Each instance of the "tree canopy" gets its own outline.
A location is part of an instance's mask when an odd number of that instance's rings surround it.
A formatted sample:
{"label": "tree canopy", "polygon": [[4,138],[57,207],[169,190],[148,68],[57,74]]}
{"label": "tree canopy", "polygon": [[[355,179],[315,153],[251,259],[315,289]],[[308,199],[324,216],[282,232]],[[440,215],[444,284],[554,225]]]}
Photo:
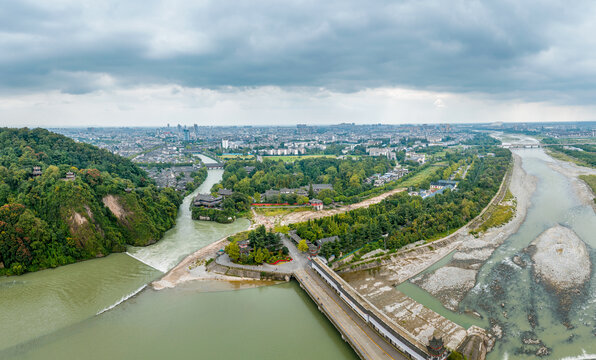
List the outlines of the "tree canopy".
{"label": "tree canopy", "polygon": [[462,226],[480,213],[498,191],[502,179],[510,164],[511,154],[508,150],[494,148],[490,150],[497,156],[488,156],[477,158],[473,161],[466,177],[459,183],[456,191],[447,190],[442,193],[424,199],[418,196],[411,196],[404,192],[394,195],[377,204],[345,213],[292,225],[300,237],[313,242],[324,237],[339,236],[338,241],[325,243],[322,247],[320,253],[328,258],[332,255],[338,256],[366,246],[371,249],[382,247],[389,249],[396,249],[416,241],[436,238]]}
{"label": "tree canopy", "polygon": [[[90,145],[77,143],[70,139],[42,129],[0,129],[0,274],[14,274],[67,264],[78,260],[103,256],[115,251],[124,251],[127,244],[141,246],[157,241],[163,233],[174,225],[181,196],[172,189],[157,189],[140,168],[128,160]],[[42,174],[35,177],[32,171],[39,165]],[[74,179],[66,179],[66,173],[72,173]]]}

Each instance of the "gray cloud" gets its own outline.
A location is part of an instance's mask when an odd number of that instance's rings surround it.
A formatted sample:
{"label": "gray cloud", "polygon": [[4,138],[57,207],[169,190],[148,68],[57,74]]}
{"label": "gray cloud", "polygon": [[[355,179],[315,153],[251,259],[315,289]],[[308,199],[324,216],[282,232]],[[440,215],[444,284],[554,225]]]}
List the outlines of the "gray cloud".
{"label": "gray cloud", "polygon": [[303,86],[323,87],[343,92],[357,91],[366,88],[397,86],[437,91],[487,93],[502,97],[573,104],[591,103],[596,93],[595,28],[596,2],[582,1],[446,1],[210,1],[190,5],[188,1],[91,2],[71,1],[9,1],[0,7],[0,86],[5,91],[59,90],[68,93],[84,93],[109,87],[172,83],[190,87],[217,88],[273,85],[282,87]]}

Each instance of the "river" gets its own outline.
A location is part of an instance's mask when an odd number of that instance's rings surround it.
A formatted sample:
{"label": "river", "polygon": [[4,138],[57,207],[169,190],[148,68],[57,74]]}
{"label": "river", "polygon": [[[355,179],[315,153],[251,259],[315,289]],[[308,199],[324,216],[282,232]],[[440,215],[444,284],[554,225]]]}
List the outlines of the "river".
{"label": "river", "polygon": [[[223,170],[211,170],[203,184],[183,201],[175,225],[157,244],[142,248],[130,247],[127,252],[15,277],[0,278],[0,359],[107,359],[143,358],[148,359],[178,358],[245,359],[304,359],[358,359],[352,350],[295,282],[238,290],[243,285],[224,282],[192,282],[176,288],[156,291],[145,285],[161,276],[187,255],[204,246],[230,234],[246,229],[250,225],[248,220],[240,219],[231,224],[193,221],[190,217],[189,203],[196,194],[209,192],[210,187],[221,180]],[[204,162],[213,162],[208,157],[201,156]]]}
{"label": "river", "polygon": [[[541,149],[514,150],[522,159],[523,170],[537,178],[537,187],[531,198],[532,203],[519,230],[508,238],[492,255],[479,272],[476,285],[460,304],[460,311],[467,309],[478,311],[482,316],[481,320],[462,313],[455,313],[443,307],[439,301],[423,290],[410,282],[399,285],[398,289],[442,315],[466,327],[474,323],[487,328],[496,325],[502,329],[503,337],[497,341],[495,349],[488,355],[488,359],[537,359],[536,352],[542,345],[549,349],[548,359],[596,359],[596,347],[596,279],[594,268],[596,261],[596,216],[591,206],[583,204],[573,189],[571,179],[548,166],[555,161]],[[559,305],[559,298],[535,280],[531,266],[521,267],[512,262],[513,255],[520,255],[529,265],[532,261],[523,250],[540,234],[547,229],[558,224],[571,228],[587,244],[592,262],[592,275],[587,285],[575,299],[569,311],[562,311]],[[503,140],[516,141],[515,137],[508,136]],[[435,270],[436,265],[426,271]],[[531,344],[538,340],[541,344]]]}

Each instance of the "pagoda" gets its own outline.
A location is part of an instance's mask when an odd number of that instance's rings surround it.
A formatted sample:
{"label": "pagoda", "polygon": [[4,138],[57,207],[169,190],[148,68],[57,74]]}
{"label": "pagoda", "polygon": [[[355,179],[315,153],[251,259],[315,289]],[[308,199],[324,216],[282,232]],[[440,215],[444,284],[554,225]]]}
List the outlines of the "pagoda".
{"label": "pagoda", "polygon": [[427,345],[427,351],[429,355],[428,360],[442,360],[446,359],[450,352],[445,348],[442,338],[438,338],[433,335],[432,339],[429,340],[429,345]]}

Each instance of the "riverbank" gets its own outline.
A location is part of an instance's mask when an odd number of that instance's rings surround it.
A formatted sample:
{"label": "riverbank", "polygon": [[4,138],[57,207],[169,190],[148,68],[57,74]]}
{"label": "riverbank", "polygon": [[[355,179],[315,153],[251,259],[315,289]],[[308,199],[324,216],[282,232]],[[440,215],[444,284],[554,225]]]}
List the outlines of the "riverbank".
{"label": "riverbank", "polygon": [[180,263],[168,272],[160,279],[152,282],[151,285],[155,290],[161,290],[167,288],[172,288],[184,282],[196,280],[212,280],[235,281],[251,281],[255,279],[232,276],[229,276],[207,271],[206,264],[206,260],[215,258],[218,251],[229,244],[228,236],[196,251],[183,259]]}
{"label": "riverbank", "polygon": [[551,168],[569,179],[575,193],[582,203],[582,204],[590,206],[596,211],[596,204],[594,201],[595,196],[596,196],[588,184],[579,178],[580,175],[596,175],[596,169],[577,165],[573,162],[569,162],[554,158],[553,161],[548,163]]}
{"label": "riverbank", "polygon": [[476,279],[478,272],[482,266],[502,243],[513,234],[517,232],[524,221],[528,210],[531,204],[531,198],[536,188],[537,179],[523,171],[521,158],[515,153],[513,170],[508,188],[515,198],[516,206],[515,214],[509,222],[499,227],[491,228],[484,232],[475,236],[468,233],[462,233],[459,238],[460,243],[450,261],[442,267],[416,277],[410,281],[428,292],[441,301],[444,306],[453,311],[457,311],[460,303],[467,294],[476,284]]}
{"label": "riverbank", "polygon": [[[152,287],[157,290],[174,287],[179,284],[189,281],[196,280],[248,281],[254,281],[253,278],[238,277],[225,275],[214,272],[208,270],[205,263],[208,259],[215,258],[218,250],[223,249],[230,242],[225,237],[196,251],[185,258],[165,274],[162,278],[151,283]],[[394,189],[378,196],[363,201],[359,203],[333,209],[321,211],[304,211],[271,217],[260,215],[253,211],[254,215],[252,224],[249,228],[250,231],[261,225],[265,225],[267,229],[272,229],[276,224],[280,224],[286,225],[292,223],[305,221],[333,215],[368,206],[378,203],[390,196],[405,190],[403,189]]]}

